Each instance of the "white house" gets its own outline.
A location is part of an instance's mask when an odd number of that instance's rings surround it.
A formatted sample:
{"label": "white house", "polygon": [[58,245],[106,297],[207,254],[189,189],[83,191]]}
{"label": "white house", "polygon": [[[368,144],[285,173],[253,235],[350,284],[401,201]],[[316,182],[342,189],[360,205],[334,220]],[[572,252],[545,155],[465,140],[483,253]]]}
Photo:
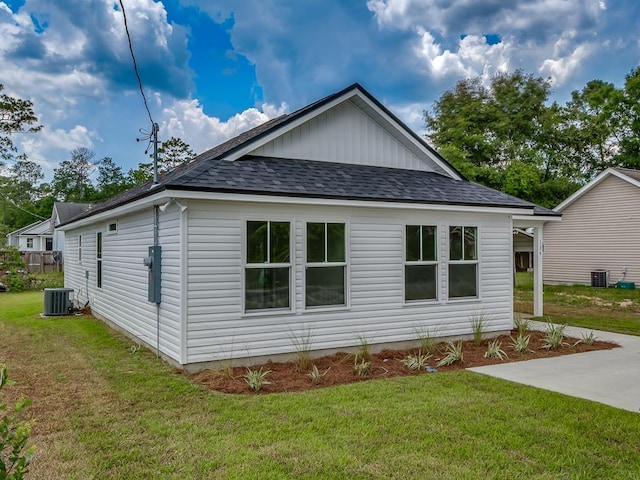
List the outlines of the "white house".
{"label": "white house", "polygon": [[620,168],[609,168],[599,175],[557,206],[555,210],[562,213],[563,221],[557,224],[549,225],[545,233],[545,258],[544,279],[546,283],[588,284],[592,283],[592,272],[601,271],[608,272],[608,283],[616,283],[621,280],[633,282],[640,287],[640,250],[637,245],[640,234],[640,171]]}
{"label": "white house", "polygon": [[17,247],[20,251],[29,252],[53,251],[53,230],[51,225],[51,221],[48,219],[30,225],[26,228],[20,230],[16,235],[17,243]]}
{"label": "white house", "polygon": [[88,203],[66,202],[55,202],[52,210],[51,223],[53,227],[53,250],[56,251],[64,252],[64,232],[56,228],[61,224],[69,222],[71,220],[75,217],[80,215],[87,211],[92,205]]}
{"label": "white house", "polygon": [[[161,177],[158,184],[144,183],[58,227],[65,232],[65,286],[73,288],[78,303],[90,302],[93,313],[157,349],[169,362],[194,370],[231,358],[240,364],[287,357],[294,353],[296,340],[308,336],[316,354],[353,347],[363,338],[376,349],[415,340],[419,331],[451,336],[470,334],[470,316],[485,313],[490,319],[489,331],[504,331],[512,328],[512,228],[533,226],[540,266],[543,222],[560,218],[554,212],[468,181],[357,83],[293,113],[272,120],[197,156],[194,160]],[[537,275],[536,309],[541,310],[541,276]]]}
{"label": "white house", "polygon": [[13,246],[17,248],[19,244],[18,235],[42,222],[37,221],[13,231],[6,234],[6,244],[9,246]]}

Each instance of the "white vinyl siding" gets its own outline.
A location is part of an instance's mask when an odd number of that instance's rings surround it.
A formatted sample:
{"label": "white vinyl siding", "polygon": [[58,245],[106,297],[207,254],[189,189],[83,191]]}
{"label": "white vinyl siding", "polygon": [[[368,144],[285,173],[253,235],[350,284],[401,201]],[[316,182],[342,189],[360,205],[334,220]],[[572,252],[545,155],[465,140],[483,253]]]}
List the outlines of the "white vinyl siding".
{"label": "white vinyl siding", "polygon": [[[313,349],[342,348],[357,345],[361,335],[371,344],[415,339],[417,328],[437,328],[441,335],[470,334],[469,317],[475,312],[485,311],[491,318],[490,330],[507,330],[512,326],[511,269],[511,225],[509,217],[503,214],[471,214],[364,208],[256,204],[244,205],[236,203],[192,201],[188,210],[187,363],[294,352],[291,337],[312,330]],[[452,225],[479,224],[479,256],[483,261],[478,267],[480,298],[465,302],[438,301],[427,304],[405,304],[403,287],[404,271],[404,229],[406,224],[436,224],[440,232]],[[243,222],[249,214],[254,218],[291,217],[292,244],[293,294],[295,305],[293,312],[245,316],[242,309]],[[347,288],[350,296],[347,308],[339,311],[304,311],[305,232],[307,223],[319,220],[346,224],[348,269]],[[448,249],[446,235],[440,235],[437,248],[443,267],[438,270],[439,289],[447,299]]]}
{"label": "white vinyl siding", "polygon": [[252,155],[282,158],[291,158],[354,164],[369,165],[444,173],[436,163],[427,158],[405,139],[400,137],[396,138],[374,121],[350,100],[323,113],[251,152]]}
{"label": "white vinyl siding", "polygon": [[[156,347],[158,330],[156,305],[147,301],[148,268],[143,265],[143,258],[148,255],[148,247],[153,244],[153,209],[150,208],[118,219],[118,235],[102,235],[102,289],[95,288],[97,278],[96,237],[96,225],[67,231],[65,237],[65,286],[74,289],[74,294],[79,304],[84,305],[88,300],[93,312],[127,331],[152,347]],[[175,360],[180,360],[180,208],[170,207],[164,213],[160,212],[159,233],[162,250],[162,302],[159,309],[160,337],[160,351]],[[82,234],[82,263],[77,262],[77,256],[68,252],[78,251],[78,239]],[[108,228],[109,220],[99,225],[103,231]],[[90,278],[84,278],[87,271]]]}
{"label": "white vinyl siding", "polygon": [[610,270],[610,281],[615,283],[623,277],[622,268],[627,268],[625,279],[640,285],[640,249],[637,242],[640,237],[640,188],[620,178],[610,175],[563,210],[561,222],[548,222],[544,228],[544,261],[543,276],[546,283],[590,284],[591,280],[590,272],[599,269]]}

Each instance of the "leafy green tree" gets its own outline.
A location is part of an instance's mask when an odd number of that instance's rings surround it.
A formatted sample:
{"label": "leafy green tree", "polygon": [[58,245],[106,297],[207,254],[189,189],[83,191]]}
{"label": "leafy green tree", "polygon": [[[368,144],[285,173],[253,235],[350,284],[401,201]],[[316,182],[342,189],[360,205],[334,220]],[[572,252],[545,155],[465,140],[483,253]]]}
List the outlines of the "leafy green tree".
{"label": "leafy green tree", "polygon": [[[187,143],[180,139],[175,137],[171,137],[158,148],[158,174],[169,172],[178,166],[191,160],[195,157],[195,154]],[[140,184],[153,178],[153,162],[147,163],[140,163],[136,169],[131,169],[127,174],[129,182],[134,185]]]}
{"label": "leafy green tree", "polygon": [[54,174],[51,186],[54,195],[58,200],[65,201],[84,201],[92,197],[95,190],[91,181],[90,176],[97,167],[98,162],[94,162],[95,152],[85,147],[80,147],[70,152],[71,158],[60,163],[59,168],[54,169]]}
{"label": "leafy green tree", "polygon": [[[13,97],[3,93],[0,93],[0,159],[7,160],[13,159],[17,150],[9,135],[17,133],[33,133],[39,131],[42,127],[37,124],[38,120],[33,110],[33,106],[31,101]],[[0,92],[5,89],[2,83],[0,84]]]}
{"label": "leafy green tree", "polygon": [[97,179],[96,192],[91,200],[98,201],[103,201],[121,193],[132,186],[128,179],[122,171],[122,167],[116,164],[111,157],[104,157],[99,163],[98,168],[98,175]]}
{"label": "leafy green tree", "polygon": [[[575,176],[563,162],[564,139],[558,128],[564,118],[562,108],[555,103],[548,104],[551,88],[549,80],[529,75],[519,70],[509,74],[503,73],[495,75],[485,87],[480,77],[462,80],[451,90],[444,93],[435,103],[432,112],[425,112],[425,120],[430,139],[444,156],[464,175],[471,180],[545,206],[552,206],[562,199],[560,192],[554,193],[559,175],[570,185],[570,190],[577,186]],[[563,193],[568,189],[562,188]]]}
{"label": "leafy green tree", "polygon": [[623,107],[623,111],[620,121],[624,132],[619,143],[619,152],[616,156],[616,161],[618,166],[630,168],[640,168],[640,66],[630,72],[625,78],[622,103]]}

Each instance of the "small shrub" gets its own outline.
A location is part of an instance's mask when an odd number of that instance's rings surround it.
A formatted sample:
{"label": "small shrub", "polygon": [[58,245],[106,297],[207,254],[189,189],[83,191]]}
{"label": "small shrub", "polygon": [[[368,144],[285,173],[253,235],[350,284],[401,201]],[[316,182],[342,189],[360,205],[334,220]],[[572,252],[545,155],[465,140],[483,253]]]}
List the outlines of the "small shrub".
{"label": "small shrub", "polygon": [[298,371],[305,371],[311,369],[312,363],[310,355],[313,337],[312,329],[308,329],[298,334],[291,332],[289,336],[296,352],[296,357],[295,361]]}
{"label": "small shrub", "polygon": [[437,347],[437,343],[436,339],[438,335],[437,330],[425,329],[421,327],[415,329],[416,334],[418,339],[420,343],[420,350],[430,354],[435,354]]}
{"label": "small shrub", "polygon": [[259,391],[266,385],[271,384],[266,380],[266,376],[272,372],[269,370],[263,371],[262,367],[258,370],[253,370],[249,368],[246,369],[246,373],[244,377],[245,381],[249,386],[252,391]]}
{"label": "small shrub", "polygon": [[369,363],[371,359],[370,346],[365,336],[361,334],[358,338],[359,342],[358,355],[363,360]]}
{"label": "small shrub", "polygon": [[549,321],[546,328],[543,347],[548,350],[556,350],[561,346],[566,344],[564,341],[564,331],[567,325],[561,324],[554,324]]}
{"label": "small shrub", "polygon": [[519,335],[526,335],[531,329],[531,322],[529,319],[521,317],[516,317],[514,323],[514,325],[517,330]]}
{"label": "small shrub", "polygon": [[354,359],[354,373],[359,376],[366,376],[370,374],[371,362],[361,358],[359,362],[357,353]]}
{"label": "small shrub", "polygon": [[[33,457],[34,447],[26,447],[28,439],[32,426],[31,422],[20,421],[19,416],[22,410],[30,405],[30,400],[22,398],[9,409],[5,403],[0,403],[0,411],[2,415],[0,419],[0,479],[21,480],[28,472],[28,467]],[[13,383],[8,379],[7,368],[5,364],[0,364],[0,390],[6,385]]]}
{"label": "small shrub", "polygon": [[416,355],[409,355],[400,361],[411,370],[423,370],[426,368],[428,359],[432,357],[432,355],[428,353],[423,354],[419,350]]}
{"label": "small shrub", "polygon": [[445,357],[438,362],[437,367],[439,367],[451,365],[457,362],[463,363],[462,341],[458,341],[457,343],[450,341],[447,344],[445,351],[446,354]]}
{"label": "small shrub", "polygon": [[588,334],[583,332],[582,335],[581,342],[587,345],[593,345],[597,339],[597,338],[592,330],[590,330]]}
{"label": "small shrub", "polygon": [[489,342],[487,350],[484,355],[485,358],[498,358],[502,360],[508,357],[506,353],[502,349],[502,342],[496,339]]}
{"label": "small shrub", "polygon": [[320,372],[316,365],[313,365],[311,372],[306,375],[311,379],[313,383],[321,383],[324,379],[325,376],[329,370],[330,367],[326,370],[324,372]]}
{"label": "small shrub", "polygon": [[473,334],[473,338],[475,346],[480,346],[482,342],[484,333],[488,324],[488,318],[486,314],[480,313],[476,313],[470,317],[470,323]]}
{"label": "small shrub", "polygon": [[510,345],[517,353],[532,353],[533,351],[528,348],[530,340],[530,335],[525,335],[520,332],[518,336],[515,340],[512,336],[510,338],[512,342]]}

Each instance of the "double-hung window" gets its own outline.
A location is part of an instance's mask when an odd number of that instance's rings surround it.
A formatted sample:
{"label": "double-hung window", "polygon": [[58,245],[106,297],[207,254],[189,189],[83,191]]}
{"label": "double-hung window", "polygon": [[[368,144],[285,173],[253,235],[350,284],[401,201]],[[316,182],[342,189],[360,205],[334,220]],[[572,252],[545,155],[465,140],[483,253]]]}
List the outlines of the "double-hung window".
{"label": "double-hung window", "polygon": [[33,248],[34,243],[34,239],[32,238],[27,238],[26,242],[27,248]]}
{"label": "double-hung window", "polygon": [[407,225],[405,233],[405,301],[428,300],[435,300],[437,296],[438,265],[437,260],[437,227],[425,225]]}
{"label": "double-hung window", "polygon": [[96,263],[97,261],[96,270],[96,288],[102,288],[103,258],[102,260],[103,248],[103,240],[102,236],[103,236],[102,232],[97,232],[96,239]]}
{"label": "double-hung window", "polygon": [[448,277],[449,293],[449,298],[472,297],[478,297],[478,244],[477,227],[467,226],[449,226],[449,273]]}
{"label": "double-hung window", "polygon": [[312,307],[342,305],[346,305],[345,287],[346,271],[345,223],[308,222],[306,228],[306,263],[305,276],[306,280],[305,291],[305,307]]}
{"label": "double-hung window", "polygon": [[290,222],[258,221],[247,221],[246,228],[245,296],[245,311],[250,311],[272,309],[290,309],[290,286],[291,268],[290,245]]}

